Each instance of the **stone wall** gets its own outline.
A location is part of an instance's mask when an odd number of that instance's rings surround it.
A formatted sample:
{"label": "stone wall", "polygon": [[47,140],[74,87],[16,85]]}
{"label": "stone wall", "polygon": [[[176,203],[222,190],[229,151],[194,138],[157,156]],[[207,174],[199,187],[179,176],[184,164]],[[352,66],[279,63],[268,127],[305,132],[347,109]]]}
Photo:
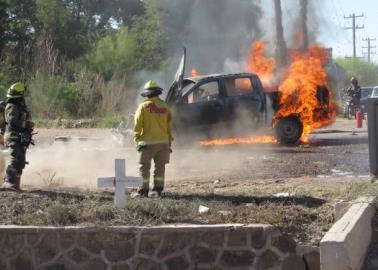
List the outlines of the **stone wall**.
{"label": "stone wall", "polygon": [[74,269],[101,270],[99,269],[116,270],[140,269],[147,270],[182,270],[189,269],[206,270],[229,269],[314,270],[319,269],[319,253],[318,248],[308,248],[298,247],[291,238],[283,236],[273,227],[269,225],[233,225],[196,226],[133,227],[90,228],[82,227],[66,227],[62,228],[46,227],[32,227],[0,226],[0,269],[34,269],[53,270]]}

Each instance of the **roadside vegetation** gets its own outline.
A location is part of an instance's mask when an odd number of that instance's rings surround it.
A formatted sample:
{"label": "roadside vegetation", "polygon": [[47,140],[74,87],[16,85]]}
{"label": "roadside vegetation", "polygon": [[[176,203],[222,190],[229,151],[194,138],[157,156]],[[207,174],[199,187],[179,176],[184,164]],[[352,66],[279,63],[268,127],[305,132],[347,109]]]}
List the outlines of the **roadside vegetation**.
{"label": "roadside vegetation", "polygon": [[347,74],[344,81],[340,83],[346,86],[350,84],[350,78],[354,76],[354,77],[358,78],[359,82],[362,86],[378,86],[378,65],[374,63],[370,63],[363,59],[342,58],[338,58],[334,61],[341,66],[346,70]]}
{"label": "roadside vegetation", "polygon": [[[0,0],[0,99],[4,99],[6,90],[12,82],[19,81],[25,82],[28,86],[27,98],[35,119],[42,119],[38,122],[47,123],[46,119],[57,121],[61,119],[82,119],[117,118],[121,115],[134,109],[136,93],[140,86],[135,75],[138,71],[144,70],[149,71],[164,70],[166,57],[164,45],[167,37],[162,26],[161,13],[152,0],[144,1],[135,0],[123,1],[110,0],[102,3],[97,1],[39,0]],[[110,126],[98,120],[92,122],[96,125]]]}

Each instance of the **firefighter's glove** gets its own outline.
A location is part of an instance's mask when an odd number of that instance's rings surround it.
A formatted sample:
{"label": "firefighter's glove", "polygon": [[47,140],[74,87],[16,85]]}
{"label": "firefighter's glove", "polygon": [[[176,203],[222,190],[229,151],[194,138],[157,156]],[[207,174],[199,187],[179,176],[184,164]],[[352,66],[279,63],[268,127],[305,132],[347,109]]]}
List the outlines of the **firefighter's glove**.
{"label": "firefighter's glove", "polygon": [[32,137],[34,133],[31,131],[24,131],[26,132],[21,132],[20,135],[20,142],[23,146],[28,147],[31,145],[34,145],[34,141]]}
{"label": "firefighter's glove", "polygon": [[143,145],[137,145],[136,148],[138,152],[141,152],[145,146]]}

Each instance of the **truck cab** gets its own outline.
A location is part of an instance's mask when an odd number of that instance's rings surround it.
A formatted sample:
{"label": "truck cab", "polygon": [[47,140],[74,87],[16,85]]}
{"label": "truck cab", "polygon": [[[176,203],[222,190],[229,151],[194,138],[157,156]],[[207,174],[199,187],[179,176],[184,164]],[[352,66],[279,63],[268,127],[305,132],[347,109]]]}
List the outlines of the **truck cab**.
{"label": "truck cab", "polygon": [[[272,121],[277,94],[270,94],[268,99],[264,91],[262,84],[258,76],[252,73],[213,74],[209,75],[184,78],[186,58],[186,52],[184,49],[184,54],[181,60],[179,68],[176,74],[174,82],[169,90],[165,100],[172,110],[174,115],[173,119],[174,131],[178,137],[184,135],[191,137],[194,135],[201,135],[205,139],[233,136],[239,136],[248,135],[265,127],[272,133]],[[278,141],[287,144],[292,144],[297,142],[302,134],[303,127],[299,119],[295,116],[292,116],[284,121],[278,121],[279,132],[275,132]]]}

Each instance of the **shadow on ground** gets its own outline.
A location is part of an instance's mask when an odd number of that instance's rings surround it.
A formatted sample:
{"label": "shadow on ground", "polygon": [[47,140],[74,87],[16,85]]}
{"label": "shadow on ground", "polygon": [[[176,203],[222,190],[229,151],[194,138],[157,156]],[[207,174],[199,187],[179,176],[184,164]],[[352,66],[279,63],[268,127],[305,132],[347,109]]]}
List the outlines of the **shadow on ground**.
{"label": "shadow on ground", "polygon": [[258,205],[267,203],[271,203],[287,205],[302,205],[308,207],[318,207],[322,205],[326,202],[325,200],[308,196],[282,197],[264,196],[260,197],[256,196],[241,196],[231,195],[209,194],[204,195],[192,194],[176,194],[168,193],[164,195],[164,198],[175,200],[182,200],[193,201],[197,200],[218,202],[229,203],[236,205],[251,203]]}
{"label": "shadow on ground", "polygon": [[365,138],[351,138],[333,139],[329,138],[325,139],[313,139],[309,141],[309,145],[312,146],[334,146],[353,145],[364,144],[368,144],[368,140],[365,136]]}

